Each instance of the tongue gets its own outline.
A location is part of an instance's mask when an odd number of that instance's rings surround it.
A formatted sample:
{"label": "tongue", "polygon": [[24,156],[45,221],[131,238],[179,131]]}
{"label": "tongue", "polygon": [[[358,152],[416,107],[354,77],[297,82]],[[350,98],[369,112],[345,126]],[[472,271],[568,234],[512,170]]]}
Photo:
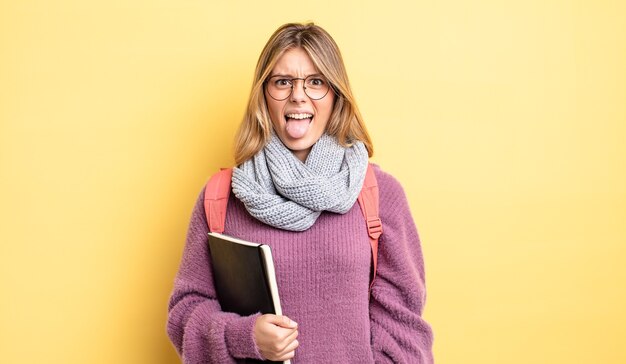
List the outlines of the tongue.
{"label": "tongue", "polygon": [[286,129],[287,133],[290,137],[295,139],[300,138],[304,136],[308,130],[311,119],[288,119],[286,125]]}

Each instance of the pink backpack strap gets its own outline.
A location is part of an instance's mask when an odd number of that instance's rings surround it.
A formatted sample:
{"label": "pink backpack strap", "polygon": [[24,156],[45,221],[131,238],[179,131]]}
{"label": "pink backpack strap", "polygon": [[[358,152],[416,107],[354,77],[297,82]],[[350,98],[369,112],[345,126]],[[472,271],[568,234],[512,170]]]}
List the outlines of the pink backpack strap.
{"label": "pink backpack strap", "polygon": [[372,276],[370,284],[370,292],[375,279],[377,270],[378,244],[379,238],[383,232],[382,227],[382,223],[379,216],[379,193],[377,181],[372,165],[368,164],[365,180],[361,191],[358,197],[358,202],[366,222],[372,253]]}
{"label": "pink backpack strap", "polygon": [[222,168],[220,171],[212,176],[207,183],[204,196],[204,204],[206,217],[210,232],[223,233],[224,229],[226,214],[226,210],[231,189],[232,168]]}

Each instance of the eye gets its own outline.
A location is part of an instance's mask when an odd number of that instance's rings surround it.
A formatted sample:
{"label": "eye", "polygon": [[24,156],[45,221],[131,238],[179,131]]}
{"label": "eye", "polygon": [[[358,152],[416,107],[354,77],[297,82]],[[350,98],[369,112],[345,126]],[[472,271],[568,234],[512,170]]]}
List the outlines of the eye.
{"label": "eye", "polygon": [[285,78],[276,78],[273,80],[273,84],[277,87],[289,87],[291,86],[291,82],[289,79]]}
{"label": "eye", "polygon": [[308,80],[308,84],[312,86],[319,87],[324,85],[325,83],[325,81],[323,79],[319,78],[312,78]]}

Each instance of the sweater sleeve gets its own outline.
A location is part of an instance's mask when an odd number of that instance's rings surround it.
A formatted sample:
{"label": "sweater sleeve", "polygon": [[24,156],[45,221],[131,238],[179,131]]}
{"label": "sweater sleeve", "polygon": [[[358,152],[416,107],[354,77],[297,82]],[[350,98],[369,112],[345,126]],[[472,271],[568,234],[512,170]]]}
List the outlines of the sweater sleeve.
{"label": "sweater sleeve", "polygon": [[378,171],[377,175],[380,193],[380,217],[383,223],[383,233],[380,238],[379,243],[377,276],[371,291],[370,310],[371,338],[375,363],[410,363],[429,364],[433,363],[432,347],[433,335],[431,326],[421,317],[426,298],[424,265],[420,242],[404,191],[398,182],[391,175]]}
{"label": "sweater sleeve", "polygon": [[194,208],[191,219],[181,262],[169,303],[168,312],[167,333],[184,363],[236,363],[235,359],[244,358],[262,359],[253,338],[253,328],[258,314],[246,317],[242,317],[234,313],[222,312],[215,293],[209,255],[206,217],[203,203],[204,191],[202,191]]}

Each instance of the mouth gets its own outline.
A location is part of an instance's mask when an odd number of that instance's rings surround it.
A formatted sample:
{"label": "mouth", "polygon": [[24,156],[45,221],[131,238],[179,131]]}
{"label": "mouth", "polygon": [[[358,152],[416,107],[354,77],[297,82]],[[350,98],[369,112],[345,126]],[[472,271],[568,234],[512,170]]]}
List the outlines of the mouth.
{"label": "mouth", "polygon": [[286,121],[297,120],[304,120],[309,119],[309,121],[312,120],[313,116],[313,114],[307,113],[288,113],[290,114],[286,114],[285,117]]}
{"label": "mouth", "polygon": [[285,115],[286,129],[287,134],[292,138],[297,139],[302,138],[306,134],[313,119],[315,115],[308,113],[290,113]]}

